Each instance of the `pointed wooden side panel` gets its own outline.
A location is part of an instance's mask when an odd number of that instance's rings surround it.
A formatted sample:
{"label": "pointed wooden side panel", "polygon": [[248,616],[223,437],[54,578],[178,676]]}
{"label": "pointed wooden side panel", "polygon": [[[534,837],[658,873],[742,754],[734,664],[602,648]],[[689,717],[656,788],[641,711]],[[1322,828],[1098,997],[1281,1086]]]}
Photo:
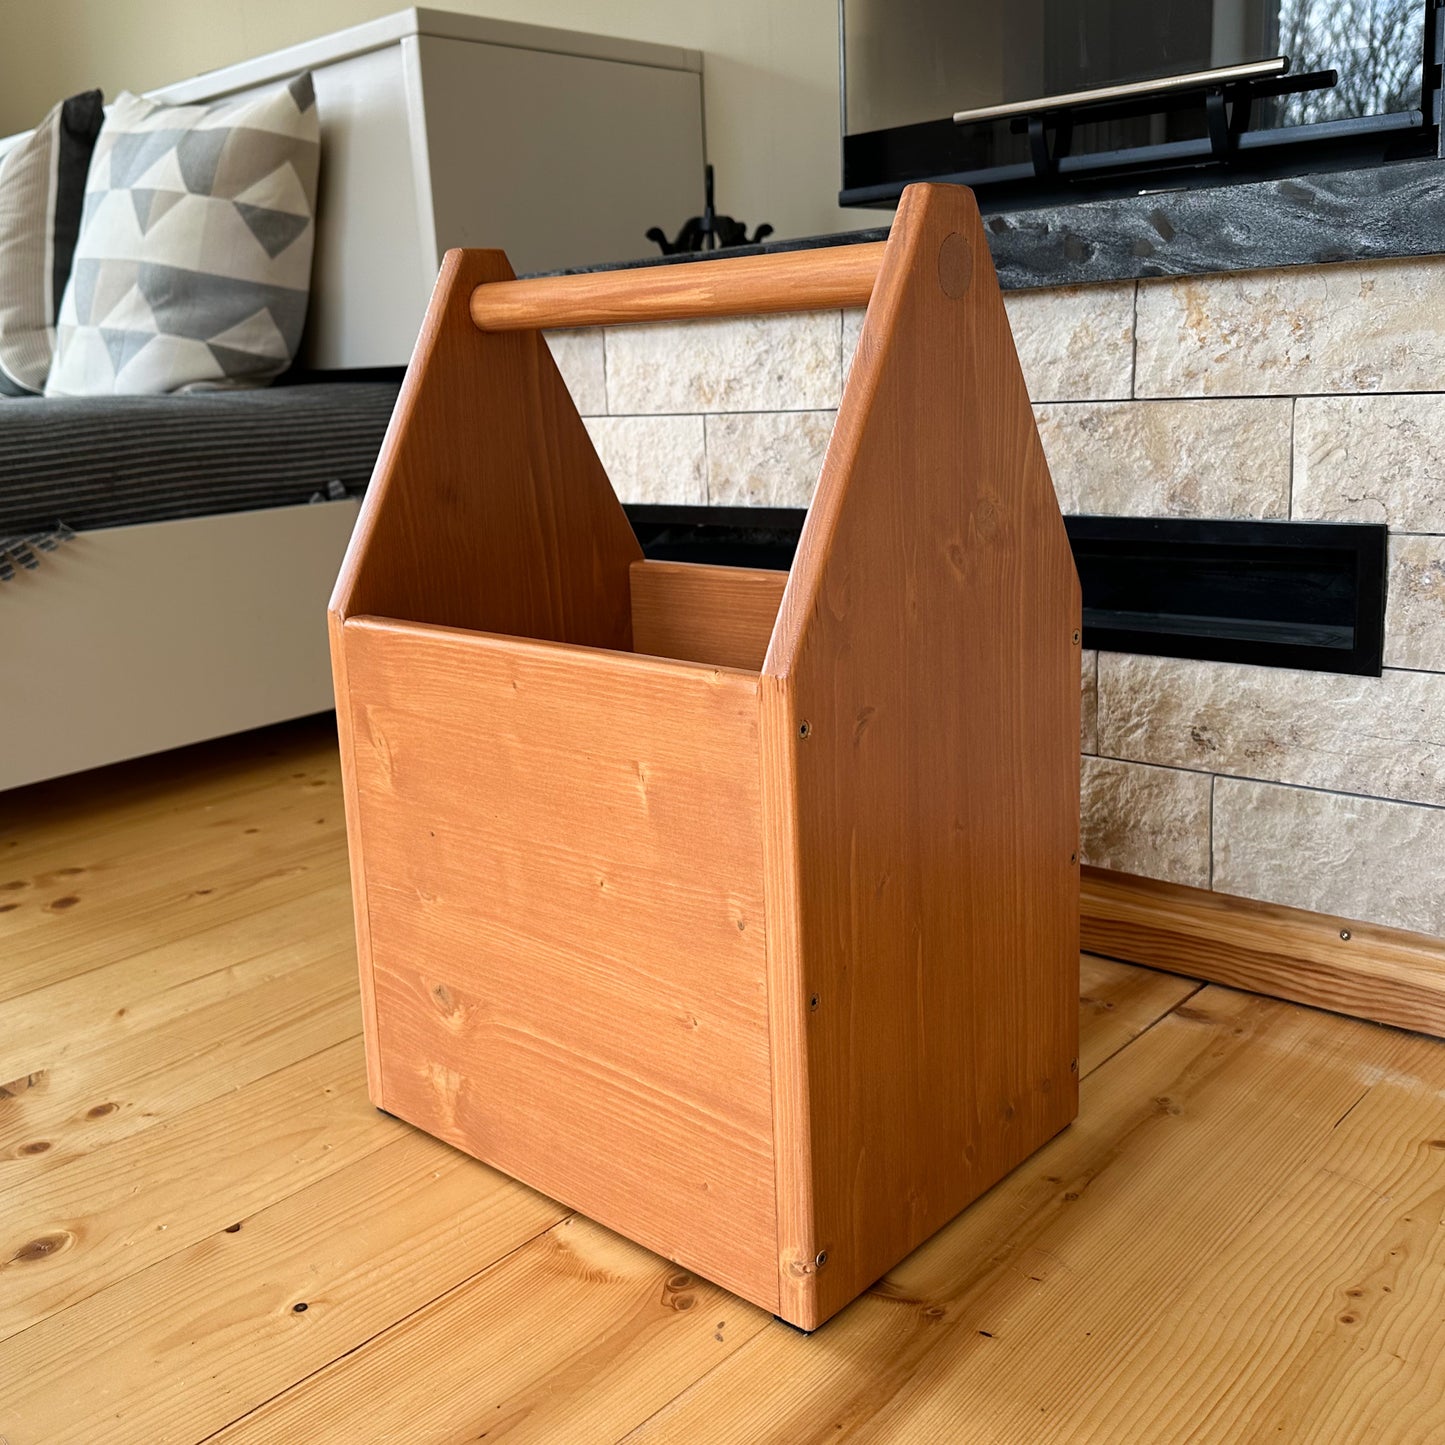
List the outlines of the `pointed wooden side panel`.
{"label": "pointed wooden side panel", "polygon": [[961,187],[911,187],[898,211],[816,497],[802,538],[762,677],[764,804],[783,1316],[808,1328],[822,1322],[1073,1118],[1077,1107],[1078,583],[975,204]]}
{"label": "pointed wooden side panel", "polygon": [[629,567],[642,553],[540,332],[483,333],[470,321],[469,300],[477,284],[513,278],[503,252],[451,251],[447,255],[333,598],[332,610],[342,616],[365,614],[621,650],[630,647]]}
{"label": "pointed wooden side panel", "polygon": [[468,312],[472,291],[481,282],[512,279],[513,271],[501,251],[448,251],[330,604],[330,635],[348,829],[370,1094],[382,1101],[368,909],[368,875],[359,828],[344,619],[363,613],[622,650],[631,648],[630,566],[642,554],[542,335],[534,331],[483,335]]}

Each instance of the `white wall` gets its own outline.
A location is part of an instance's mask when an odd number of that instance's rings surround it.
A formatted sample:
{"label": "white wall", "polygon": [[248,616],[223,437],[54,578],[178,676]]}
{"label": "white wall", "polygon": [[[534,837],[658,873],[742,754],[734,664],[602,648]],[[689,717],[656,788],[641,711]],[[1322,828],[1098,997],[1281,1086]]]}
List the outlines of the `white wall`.
{"label": "white wall", "polygon": [[[718,208],[753,225],[768,220],[782,237],[879,224],[880,213],[839,209],[837,0],[443,0],[435,7],[697,48],[705,53],[706,128],[710,158],[718,169]],[[146,90],[397,10],[396,0],[0,0],[0,135],[28,128],[60,97],[98,84],[110,98],[123,89]]]}

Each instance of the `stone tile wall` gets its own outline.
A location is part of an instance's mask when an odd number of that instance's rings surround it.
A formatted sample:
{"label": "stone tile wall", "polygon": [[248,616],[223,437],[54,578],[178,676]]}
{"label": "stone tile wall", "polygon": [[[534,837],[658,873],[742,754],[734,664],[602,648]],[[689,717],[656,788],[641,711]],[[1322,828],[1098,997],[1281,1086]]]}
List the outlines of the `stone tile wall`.
{"label": "stone tile wall", "polygon": [[[1378,680],[1087,651],[1083,657],[1084,859],[1097,865],[1445,936],[1445,257],[1014,293],[1006,302],[1063,510],[1083,513],[1385,522],[1392,529],[1384,675]],[[805,506],[819,472],[861,323],[860,312],[828,313],[565,334],[553,340],[560,365],[624,501]]]}

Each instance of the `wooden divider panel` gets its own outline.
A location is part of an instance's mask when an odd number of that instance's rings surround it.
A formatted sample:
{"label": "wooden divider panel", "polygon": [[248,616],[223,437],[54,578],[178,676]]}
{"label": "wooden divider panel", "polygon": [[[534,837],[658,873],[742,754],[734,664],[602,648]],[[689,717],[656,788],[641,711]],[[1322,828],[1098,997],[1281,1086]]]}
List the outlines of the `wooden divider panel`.
{"label": "wooden divider panel", "polygon": [[1078,583],[977,210],[962,188],[919,186],[908,189],[895,219],[813,506],[808,516],[763,674],[763,749],[783,1315],[806,1326],[822,1322],[1075,1116],[1077,1100]]}
{"label": "wooden divider panel", "polygon": [[634,648],[637,652],[756,671],[760,670],[770,641],[788,574],[782,571],[647,560],[632,565],[631,575]]}
{"label": "wooden divider panel", "polygon": [[356,815],[367,864],[381,1103],[388,1110],[732,1290],[774,1306],[778,1295],[755,676],[690,664],[366,618],[345,623]]}

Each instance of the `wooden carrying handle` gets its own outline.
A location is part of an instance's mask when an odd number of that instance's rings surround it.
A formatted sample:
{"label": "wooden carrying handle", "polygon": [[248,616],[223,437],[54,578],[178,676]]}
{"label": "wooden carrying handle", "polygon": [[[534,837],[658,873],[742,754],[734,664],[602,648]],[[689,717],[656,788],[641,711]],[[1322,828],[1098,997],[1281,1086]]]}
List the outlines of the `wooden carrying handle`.
{"label": "wooden carrying handle", "polygon": [[475,326],[485,331],[560,329],[763,313],[830,309],[867,305],[886,244],[877,242],[679,264],[487,283],[475,287],[470,298],[470,313]]}

